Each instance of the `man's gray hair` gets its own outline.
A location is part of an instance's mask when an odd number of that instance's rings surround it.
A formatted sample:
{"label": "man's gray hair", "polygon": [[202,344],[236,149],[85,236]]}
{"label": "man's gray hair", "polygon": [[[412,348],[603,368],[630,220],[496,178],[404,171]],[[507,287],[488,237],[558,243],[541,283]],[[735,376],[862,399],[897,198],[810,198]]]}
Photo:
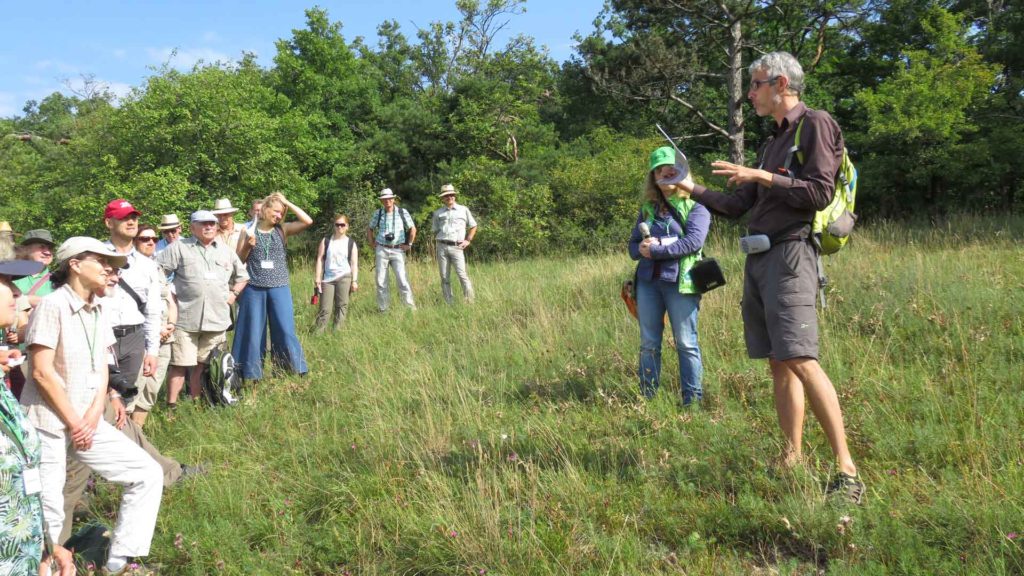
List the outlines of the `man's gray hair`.
{"label": "man's gray hair", "polygon": [[770,78],[784,75],[789,81],[789,89],[798,93],[802,93],[804,89],[804,73],[802,67],[795,57],[787,52],[779,51],[766,54],[757,59],[750,65],[749,70],[751,75],[760,70],[764,70]]}

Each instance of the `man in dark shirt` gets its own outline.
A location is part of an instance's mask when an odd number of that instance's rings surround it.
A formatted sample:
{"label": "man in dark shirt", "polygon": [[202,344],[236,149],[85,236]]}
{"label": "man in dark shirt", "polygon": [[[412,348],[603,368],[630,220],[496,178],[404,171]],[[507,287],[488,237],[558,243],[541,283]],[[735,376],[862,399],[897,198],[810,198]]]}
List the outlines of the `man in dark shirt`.
{"label": "man in dark shirt", "polygon": [[[714,213],[734,219],[749,213],[749,235],[767,235],[771,247],[759,253],[748,252],[745,269],[742,309],[746,346],[750,358],[768,358],[774,385],[775,406],[786,440],[785,465],[794,465],[801,460],[805,392],[815,415],[827,436],[839,465],[839,475],[830,488],[859,503],[865,490],[847,446],[843,418],[834,386],[818,362],[818,336],[815,303],[817,288],[817,257],[809,237],[814,214],[832,201],[836,173],[840,165],[844,146],[840,128],[827,112],[809,109],[799,100],[804,87],[802,66],[791,54],[776,51],[760,58],[750,66],[751,81],[747,94],[759,117],[770,116],[776,121],[772,135],[759,151],[759,167],[753,168],[722,161],[712,162],[713,174],[727,176],[729,185],[738,185],[732,194],[713,192],[687,178],[679,185]],[[803,123],[799,145],[804,160],[802,164],[790,156],[798,124]]]}

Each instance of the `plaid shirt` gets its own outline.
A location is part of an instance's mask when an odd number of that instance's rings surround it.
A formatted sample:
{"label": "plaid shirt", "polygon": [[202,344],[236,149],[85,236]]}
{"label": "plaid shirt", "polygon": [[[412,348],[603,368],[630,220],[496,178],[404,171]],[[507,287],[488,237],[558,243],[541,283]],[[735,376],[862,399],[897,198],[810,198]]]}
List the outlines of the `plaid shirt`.
{"label": "plaid shirt", "polygon": [[[115,342],[113,331],[101,312],[99,303],[87,304],[70,287],[66,285],[42,299],[30,317],[26,333],[26,345],[38,345],[54,350],[54,368],[70,403],[78,415],[83,415],[95,398],[98,390],[90,387],[90,373],[101,374],[104,382],[108,360],[108,350]],[[44,400],[33,377],[34,354],[30,352],[25,371],[26,381],[21,400],[29,420],[36,428],[59,435],[65,433],[66,425]]]}

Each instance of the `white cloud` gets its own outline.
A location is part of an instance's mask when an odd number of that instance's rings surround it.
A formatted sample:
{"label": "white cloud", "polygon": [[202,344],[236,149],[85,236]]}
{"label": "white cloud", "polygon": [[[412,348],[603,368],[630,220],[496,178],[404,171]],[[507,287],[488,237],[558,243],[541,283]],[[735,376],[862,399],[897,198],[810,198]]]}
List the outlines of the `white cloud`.
{"label": "white cloud", "polygon": [[173,68],[183,71],[191,70],[200,60],[209,65],[219,61],[226,63],[233,63],[235,59],[221,52],[208,48],[183,49],[165,48],[149,48],[145,50],[151,59],[159,65],[167,64]]}

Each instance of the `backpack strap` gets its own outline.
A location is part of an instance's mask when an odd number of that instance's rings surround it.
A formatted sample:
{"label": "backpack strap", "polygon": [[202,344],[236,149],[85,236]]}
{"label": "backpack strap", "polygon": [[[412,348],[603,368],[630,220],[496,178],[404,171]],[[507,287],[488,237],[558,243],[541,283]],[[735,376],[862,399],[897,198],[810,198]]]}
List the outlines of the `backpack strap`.
{"label": "backpack strap", "polygon": [[27,291],[26,295],[34,295],[49,279],[51,274],[48,272],[43,276]]}
{"label": "backpack strap", "polygon": [[800,139],[806,113],[800,120],[796,128],[793,145],[787,150],[787,157],[783,168],[789,173],[794,155],[802,166],[804,162],[804,156],[799,146]]}
{"label": "backpack strap", "polygon": [[280,236],[282,240],[283,245],[286,250],[287,247],[287,235],[285,234],[281,225],[277,224],[274,228]]}
{"label": "backpack strap", "polygon": [[322,267],[321,280],[326,276],[327,268],[327,263],[328,251],[331,240],[332,233],[328,232],[325,236],[323,240],[324,245],[324,249],[323,256],[321,262]]}
{"label": "backpack strap", "polygon": [[411,217],[408,212],[408,211],[403,208],[398,208],[403,223],[404,231],[407,235],[409,230],[413,227],[411,223],[407,223],[406,218],[408,215],[411,221]]}
{"label": "backpack strap", "polygon": [[348,259],[351,268],[352,265],[352,258],[353,250],[355,243],[351,236],[347,236],[348,240]]}
{"label": "backpack strap", "polygon": [[137,304],[139,312],[145,315],[146,313],[146,306],[143,302],[140,297],[122,277],[119,280],[118,284]]}

